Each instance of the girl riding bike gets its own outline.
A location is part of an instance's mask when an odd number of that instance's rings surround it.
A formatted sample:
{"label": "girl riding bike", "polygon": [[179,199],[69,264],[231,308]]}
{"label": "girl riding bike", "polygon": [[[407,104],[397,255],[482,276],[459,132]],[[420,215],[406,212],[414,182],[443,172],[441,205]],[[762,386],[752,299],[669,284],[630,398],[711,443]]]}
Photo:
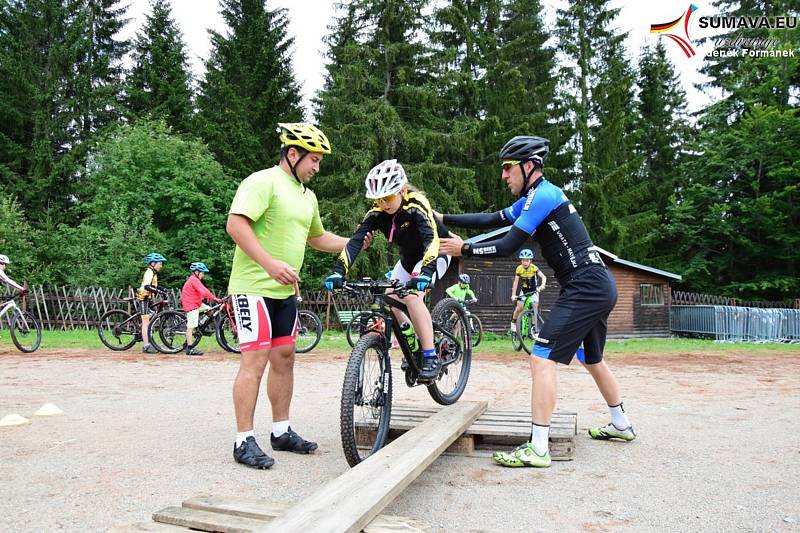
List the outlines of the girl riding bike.
{"label": "girl riding bike", "polygon": [[[430,204],[423,194],[410,185],[403,167],[395,159],[384,161],[371,169],[365,181],[367,198],[374,200],[374,206],[365,216],[336,262],[331,273],[325,280],[325,287],[330,291],[342,287],[345,276],[355,260],[368,233],[376,229],[384,234],[390,243],[398,246],[401,256],[391,273],[391,279],[405,283],[407,287],[419,292],[399,299],[407,306],[411,320],[420,339],[424,364],[419,376],[425,379],[435,379],[439,371],[439,363],[435,352],[431,316],[423,300],[425,293],[446,271],[450,261],[450,256],[439,256],[439,238],[449,236],[447,229],[434,218]],[[400,323],[407,321],[400,311],[392,310]]]}

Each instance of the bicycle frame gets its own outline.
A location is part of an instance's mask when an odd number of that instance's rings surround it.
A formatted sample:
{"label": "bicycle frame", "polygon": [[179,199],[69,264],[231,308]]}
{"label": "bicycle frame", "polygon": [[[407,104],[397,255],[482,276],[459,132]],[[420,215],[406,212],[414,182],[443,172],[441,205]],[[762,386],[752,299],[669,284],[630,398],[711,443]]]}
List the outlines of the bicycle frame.
{"label": "bicycle frame", "polygon": [[[367,290],[372,296],[370,307],[371,314],[362,316],[362,327],[366,325],[371,317],[378,317],[384,321],[383,331],[369,330],[374,334],[379,335],[383,340],[385,350],[389,352],[393,333],[406,360],[416,375],[421,371],[421,362],[414,355],[405,336],[400,329],[400,325],[390,310],[394,308],[408,314],[407,306],[401,302],[391,297],[394,295],[402,297],[412,293],[411,289],[406,289],[402,283],[396,280],[386,281],[374,281],[366,279],[359,282],[345,283],[343,288],[357,294]],[[446,336],[457,346],[458,340],[448,332],[439,328],[436,322],[433,322],[434,331]],[[443,367],[453,363],[458,359],[458,352],[449,360],[440,361]]]}
{"label": "bicycle frame", "polygon": [[16,303],[16,302],[13,298],[3,305],[2,309],[0,309],[0,319],[9,311],[12,309],[16,310],[20,310]]}

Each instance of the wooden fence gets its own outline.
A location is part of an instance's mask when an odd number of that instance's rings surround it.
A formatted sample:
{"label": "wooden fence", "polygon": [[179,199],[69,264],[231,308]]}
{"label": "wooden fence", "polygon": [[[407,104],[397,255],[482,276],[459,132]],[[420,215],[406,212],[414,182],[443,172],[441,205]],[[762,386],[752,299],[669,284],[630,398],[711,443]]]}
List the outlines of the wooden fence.
{"label": "wooden fence", "polygon": [[[50,330],[96,329],[102,315],[110,309],[123,309],[129,312],[135,311],[132,302],[124,300],[135,296],[132,286],[126,289],[110,288],[89,288],[33,285],[29,287],[29,292],[25,298],[17,301],[18,305],[32,312],[40,321],[43,327]],[[341,327],[337,311],[344,310],[368,309],[368,301],[339,294],[332,297],[325,290],[306,293],[298,308],[311,310],[319,315],[328,330],[331,327]],[[178,307],[180,300],[180,290],[170,289],[169,300],[172,307]],[[0,301],[17,292],[4,285],[0,290]],[[10,320],[10,314],[6,314],[0,322],[0,329],[8,327]]]}
{"label": "wooden fence", "polygon": [[744,307],[769,308],[791,308],[800,309],[800,298],[793,301],[750,301],[720,296],[672,290],[672,305],[718,305]]}

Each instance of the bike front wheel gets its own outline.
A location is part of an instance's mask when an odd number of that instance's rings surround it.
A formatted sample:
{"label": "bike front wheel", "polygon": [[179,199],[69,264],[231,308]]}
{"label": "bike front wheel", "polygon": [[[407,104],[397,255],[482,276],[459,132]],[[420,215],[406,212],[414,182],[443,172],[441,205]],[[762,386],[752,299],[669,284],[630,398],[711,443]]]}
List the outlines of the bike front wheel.
{"label": "bike front wheel", "polygon": [[471,344],[473,348],[477,347],[480,343],[482,339],[483,333],[483,326],[480,318],[473,314],[474,315],[469,316],[469,321],[471,333]]}
{"label": "bike front wheel", "polygon": [[232,353],[241,353],[238,337],[238,331],[236,327],[235,321],[231,314],[227,313],[223,313],[216,323],[216,338],[219,345],[225,350]]}
{"label": "bike front wheel", "polygon": [[431,314],[434,325],[434,342],[440,361],[441,369],[438,379],[428,386],[428,391],[433,400],[442,405],[449,405],[455,403],[464,392],[469,376],[471,364],[471,345],[468,321],[465,311],[457,300],[450,298],[446,298],[437,303]]}
{"label": "bike front wheel", "polygon": [[388,435],[391,412],[392,390],[391,365],[388,348],[383,337],[375,335],[365,335],[360,338],[351,353],[345,373],[341,399],[340,418],[340,426],[343,450],[348,464],[353,467],[382,448]]}
{"label": "bike front wheel", "polygon": [[296,353],[306,353],[313,349],[321,340],[323,328],[322,322],[316,314],[310,311],[298,311],[298,328],[296,342]]}
{"label": "bike front wheel", "polygon": [[137,341],[141,339],[140,324],[137,320],[133,319],[131,314],[123,310],[118,309],[108,311],[101,316],[97,327],[99,337],[102,343],[108,348],[115,351],[124,351],[130,349]]}
{"label": "bike front wheel", "polygon": [[18,310],[13,319],[10,328],[10,334],[13,342],[18,349],[25,353],[30,353],[35,351],[40,347],[42,336],[40,324],[33,314],[28,311]]}
{"label": "bike front wheel", "polygon": [[517,333],[521,347],[529,354],[533,351],[533,346],[541,328],[542,322],[540,316],[533,309],[529,309],[520,314],[517,320]]}
{"label": "bike front wheel", "polygon": [[[181,311],[170,310],[158,313],[150,320],[148,337],[150,342],[159,352],[167,354],[174,354],[186,348],[186,336],[187,322],[185,313]],[[193,346],[199,342],[200,334],[195,330],[196,337]]]}

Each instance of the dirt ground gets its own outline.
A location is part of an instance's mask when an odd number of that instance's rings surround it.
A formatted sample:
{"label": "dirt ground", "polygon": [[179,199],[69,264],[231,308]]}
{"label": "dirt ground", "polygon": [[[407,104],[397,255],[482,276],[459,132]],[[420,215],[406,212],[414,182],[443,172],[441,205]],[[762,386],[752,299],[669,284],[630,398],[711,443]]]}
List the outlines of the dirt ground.
{"label": "dirt ground", "polygon": [[[746,348],[732,354],[628,355],[608,358],[622,386],[626,408],[640,436],[633,443],[591,442],[585,428],[607,422],[607,410],[590,377],[577,363],[559,369],[559,409],[578,412],[578,433],[575,461],[554,463],[550,469],[504,469],[487,459],[442,456],[383,511],[429,521],[437,531],[800,531],[800,506],[797,499],[800,475],[800,351],[778,355],[751,355]],[[234,463],[231,454],[235,428],[230,388],[238,366],[237,359],[220,353],[197,358],[109,354],[102,351],[45,352],[26,357],[6,347],[0,348],[0,417],[13,412],[28,417],[45,402],[53,402],[65,412],[57,418],[35,418],[30,425],[0,429],[0,531],[104,530],[150,519],[152,512],[202,493],[224,496],[242,495],[277,502],[298,502],[347,469],[338,432],[340,390],[347,353],[317,350],[298,357],[291,424],[302,436],[320,443],[318,452],[310,457],[277,452],[275,466],[267,471],[250,470]],[[526,356],[476,355],[464,400],[487,400],[491,407],[529,408],[530,380]],[[395,374],[395,402],[434,405],[424,388],[408,389]],[[257,409],[256,432],[268,454],[269,408],[263,392]]]}

